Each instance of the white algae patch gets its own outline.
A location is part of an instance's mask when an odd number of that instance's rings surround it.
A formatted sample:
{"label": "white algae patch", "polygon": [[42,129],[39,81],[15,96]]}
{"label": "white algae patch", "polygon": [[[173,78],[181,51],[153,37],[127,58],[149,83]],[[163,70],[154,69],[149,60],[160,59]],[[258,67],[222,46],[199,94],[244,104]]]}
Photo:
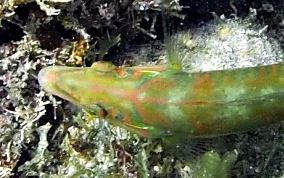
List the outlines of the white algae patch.
{"label": "white algae patch", "polygon": [[178,40],[178,45],[182,44],[181,47],[183,52],[179,53],[184,57],[179,57],[181,58],[184,71],[192,72],[230,69],[248,67],[254,67],[260,65],[268,65],[283,62],[283,51],[278,43],[275,39],[268,37],[265,33],[267,27],[260,27],[252,24],[252,21],[256,14],[251,14],[249,18],[242,20],[237,18],[229,19],[223,18],[215,20],[209,24],[199,28],[189,30],[188,32],[184,32],[176,36]]}

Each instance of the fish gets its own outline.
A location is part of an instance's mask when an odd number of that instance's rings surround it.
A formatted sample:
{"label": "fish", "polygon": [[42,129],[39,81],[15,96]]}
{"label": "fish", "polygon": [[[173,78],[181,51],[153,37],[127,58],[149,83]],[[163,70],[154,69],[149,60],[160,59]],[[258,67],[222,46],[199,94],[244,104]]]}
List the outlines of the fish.
{"label": "fish", "polygon": [[52,66],[44,68],[38,73],[38,81],[44,90],[80,106],[90,114],[106,120],[112,124],[126,129],[143,137],[152,138],[178,137],[183,138],[209,138],[252,130],[284,121],[284,63],[235,69],[188,73],[181,70],[177,67],[170,67],[161,65],[151,66],[118,67],[112,64],[104,62],[96,62],[90,67],[82,67]]}

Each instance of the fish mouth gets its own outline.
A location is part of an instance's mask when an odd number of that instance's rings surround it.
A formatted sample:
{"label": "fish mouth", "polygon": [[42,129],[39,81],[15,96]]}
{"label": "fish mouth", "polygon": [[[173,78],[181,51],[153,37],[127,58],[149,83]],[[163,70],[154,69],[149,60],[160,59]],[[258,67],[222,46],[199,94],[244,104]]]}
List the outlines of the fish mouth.
{"label": "fish mouth", "polygon": [[53,88],[54,83],[58,80],[58,78],[54,72],[55,68],[54,66],[50,67],[49,67],[41,69],[38,75],[38,81],[41,87],[46,91],[52,93],[54,92],[52,88]]}
{"label": "fish mouth", "polygon": [[[68,81],[67,77],[65,77],[65,74],[67,74],[70,72],[74,71],[74,68],[70,67],[55,66],[52,66],[41,69],[38,75],[38,80],[41,87],[47,92],[51,93],[74,103],[78,103],[79,99],[72,95],[75,93],[72,90],[72,85],[66,85],[66,81]],[[81,70],[80,67],[79,70]],[[73,82],[68,82],[71,83]]]}

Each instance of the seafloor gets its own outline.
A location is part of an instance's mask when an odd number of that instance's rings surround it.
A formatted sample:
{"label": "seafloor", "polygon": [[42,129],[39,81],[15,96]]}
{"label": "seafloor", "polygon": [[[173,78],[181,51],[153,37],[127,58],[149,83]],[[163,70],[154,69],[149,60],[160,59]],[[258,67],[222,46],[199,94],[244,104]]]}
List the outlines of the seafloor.
{"label": "seafloor", "polygon": [[[128,0],[12,0],[0,2],[0,103],[0,177],[98,177],[149,177],[238,178],[254,177],[273,178],[284,177],[284,145],[282,145],[284,133],[282,122],[272,126],[267,126],[247,132],[212,138],[189,139],[182,135],[176,136],[172,139],[146,139],[87,114],[79,107],[42,90],[37,79],[38,72],[44,67],[53,65],[66,66],[89,67],[94,61],[107,61],[122,67],[163,64],[170,66],[171,62],[179,61],[186,72],[195,72],[215,70],[228,70],[238,68],[272,64],[283,62],[284,56],[284,0],[261,0],[257,1],[247,0],[198,0],[156,0],[152,1]],[[165,36],[172,36],[174,47],[164,43]],[[171,48],[176,50],[173,57],[167,54]]]}

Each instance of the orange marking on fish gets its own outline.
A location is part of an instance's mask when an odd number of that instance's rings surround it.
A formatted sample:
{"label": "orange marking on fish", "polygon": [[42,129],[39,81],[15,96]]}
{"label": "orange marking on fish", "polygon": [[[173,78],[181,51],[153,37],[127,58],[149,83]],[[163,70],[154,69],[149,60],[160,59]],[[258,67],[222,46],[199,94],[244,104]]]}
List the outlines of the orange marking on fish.
{"label": "orange marking on fish", "polygon": [[115,109],[111,108],[112,109],[109,109],[107,113],[107,117],[110,119],[115,120],[117,115],[117,111]]}
{"label": "orange marking on fish", "polygon": [[48,80],[50,81],[57,82],[55,81],[59,80],[59,78],[57,74],[57,73],[48,72],[47,77],[48,75]]}
{"label": "orange marking on fish", "polygon": [[[154,98],[154,99],[147,97],[148,98],[143,98],[144,101],[142,102],[138,99],[138,95],[141,95],[141,93],[144,93],[147,89],[152,87],[155,83],[159,83],[162,79],[163,81],[163,77],[159,76],[154,78],[138,88],[134,95],[134,96],[131,97],[134,104],[138,113],[143,119],[146,124],[152,124],[151,120],[155,121],[159,121],[165,123],[163,124],[167,125],[169,124],[169,120],[166,115],[157,114],[157,112],[155,112],[155,108],[154,107],[152,112],[148,112],[146,108],[145,110],[144,107],[145,103],[149,103],[152,100],[157,103],[168,103],[168,101],[167,100]],[[165,87],[167,85],[169,85],[165,83]],[[150,120],[149,118],[150,116]],[[154,118],[156,119],[153,119]]]}
{"label": "orange marking on fish", "polygon": [[205,85],[209,82],[210,78],[210,74],[209,73],[205,73],[202,77],[198,79],[199,80],[195,83],[194,87],[197,89],[204,87],[204,85]]}
{"label": "orange marking on fish", "polygon": [[206,89],[204,88],[208,89],[212,87],[213,86],[213,82],[210,80],[211,74],[209,73],[205,73],[201,78],[200,77],[196,83],[195,82],[194,88],[199,89]]}
{"label": "orange marking on fish", "polygon": [[138,70],[133,70],[132,78],[136,79],[137,80],[141,78],[142,74],[142,72]]}
{"label": "orange marking on fish", "polygon": [[260,88],[263,84],[263,82],[268,81],[264,78],[266,78],[266,66],[260,66],[258,70],[258,74],[257,78],[255,77],[247,76],[247,82],[246,82],[248,86],[253,87],[259,87],[260,85]]}
{"label": "orange marking on fish", "polygon": [[[209,102],[203,101],[183,101],[174,103],[176,105],[180,105],[181,106],[185,105],[196,106],[205,106],[209,104]],[[215,103],[210,102],[210,105],[212,105]],[[217,106],[217,103],[216,104]]]}
{"label": "orange marking on fish", "polygon": [[[253,76],[247,76],[245,77],[247,78],[243,79],[247,81],[245,82],[247,86],[251,88],[255,88],[259,83],[258,78],[256,78],[252,73],[251,75]],[[257,77],[259,77],[258,75]]]}
{"label": "orange marking on fish", "polygon": [[150,110],[146,107],[143,107],[143,104],[136,103],[136,109],[139,114],[145,123],[149,125],[156,125],[158,123],[163,123],[163,125],[168,126],[170,121],[166,113],[160,112],[160,111],[153,108]]}
{"label": "orange marking on fish", "polygon": [[195,95],[197,99],[200,98],[204,98],[206,96],[210,96],[212,91],[213,85],[214,87],[214,82],[212,82],[211,78],[211,74],[209,73],[204,73],[201,75],[197,75],[198,77],[198,81],[194,84],[195,94]]}
{"label": "orange marking on fish", "polygon": [[271,78],[276,78],[278,69],[278,66],[275,64],[271,66]]}
{"label": "orange marking on fish", "polygon": [[260,66],[259,71],[258,79],[257,84],[261,84],[264,82],[266,75],[265,77],[266,71],[266,70],[265,66]]}
{"label": "orange marking on fish", "polygon": [[118,75],[122,77],[126,75],[127,73],[126,69],[127,70],[126,68],[116,68],[115,70]]}
{"label": "orange marking on fish", "polygon": [[169,100],[168,99],[158,98],[146,97],[148,98],[143,99],[147,102],[155,103],[164,104],[169,104]]}
{"label": "orange marking on fish", "polygon": [[134,70],[141,71],[153,71],[160,72],[168,70],[169,69],[165,66],[161,66],[155,65],[157,66],[145,66],[133,67]]}
{"label": "orange marking on fish", "polygon": [[233,81],[232,81],[231,77],[227,76],[225,76],[223,80],[225,84],[230,85],[231,85]]}
{"label": "orange marking on fish", "polygon": [[147,90],[147,89],[151,87],[156,83],[157,83],[163,79],[163,77],[159,76],[160,77],[156,77],[145,83],[138,88],[136,93],[138,93],[136,94],[142,93]]}
{"label": "orange marking on fish", "polygon": [[128,123],[128,124],[132,122],[130,121],[132,121],[130,116],[129,111],[123,111],[123,116],[124,116],[122,120],[123,123]]}
{"label": "orange marking on fish", "polygon": [[101,118],[105,118],[107,113],[106,114],[105,110],[101,109],[100,108],[97,114],[98,117]]}

